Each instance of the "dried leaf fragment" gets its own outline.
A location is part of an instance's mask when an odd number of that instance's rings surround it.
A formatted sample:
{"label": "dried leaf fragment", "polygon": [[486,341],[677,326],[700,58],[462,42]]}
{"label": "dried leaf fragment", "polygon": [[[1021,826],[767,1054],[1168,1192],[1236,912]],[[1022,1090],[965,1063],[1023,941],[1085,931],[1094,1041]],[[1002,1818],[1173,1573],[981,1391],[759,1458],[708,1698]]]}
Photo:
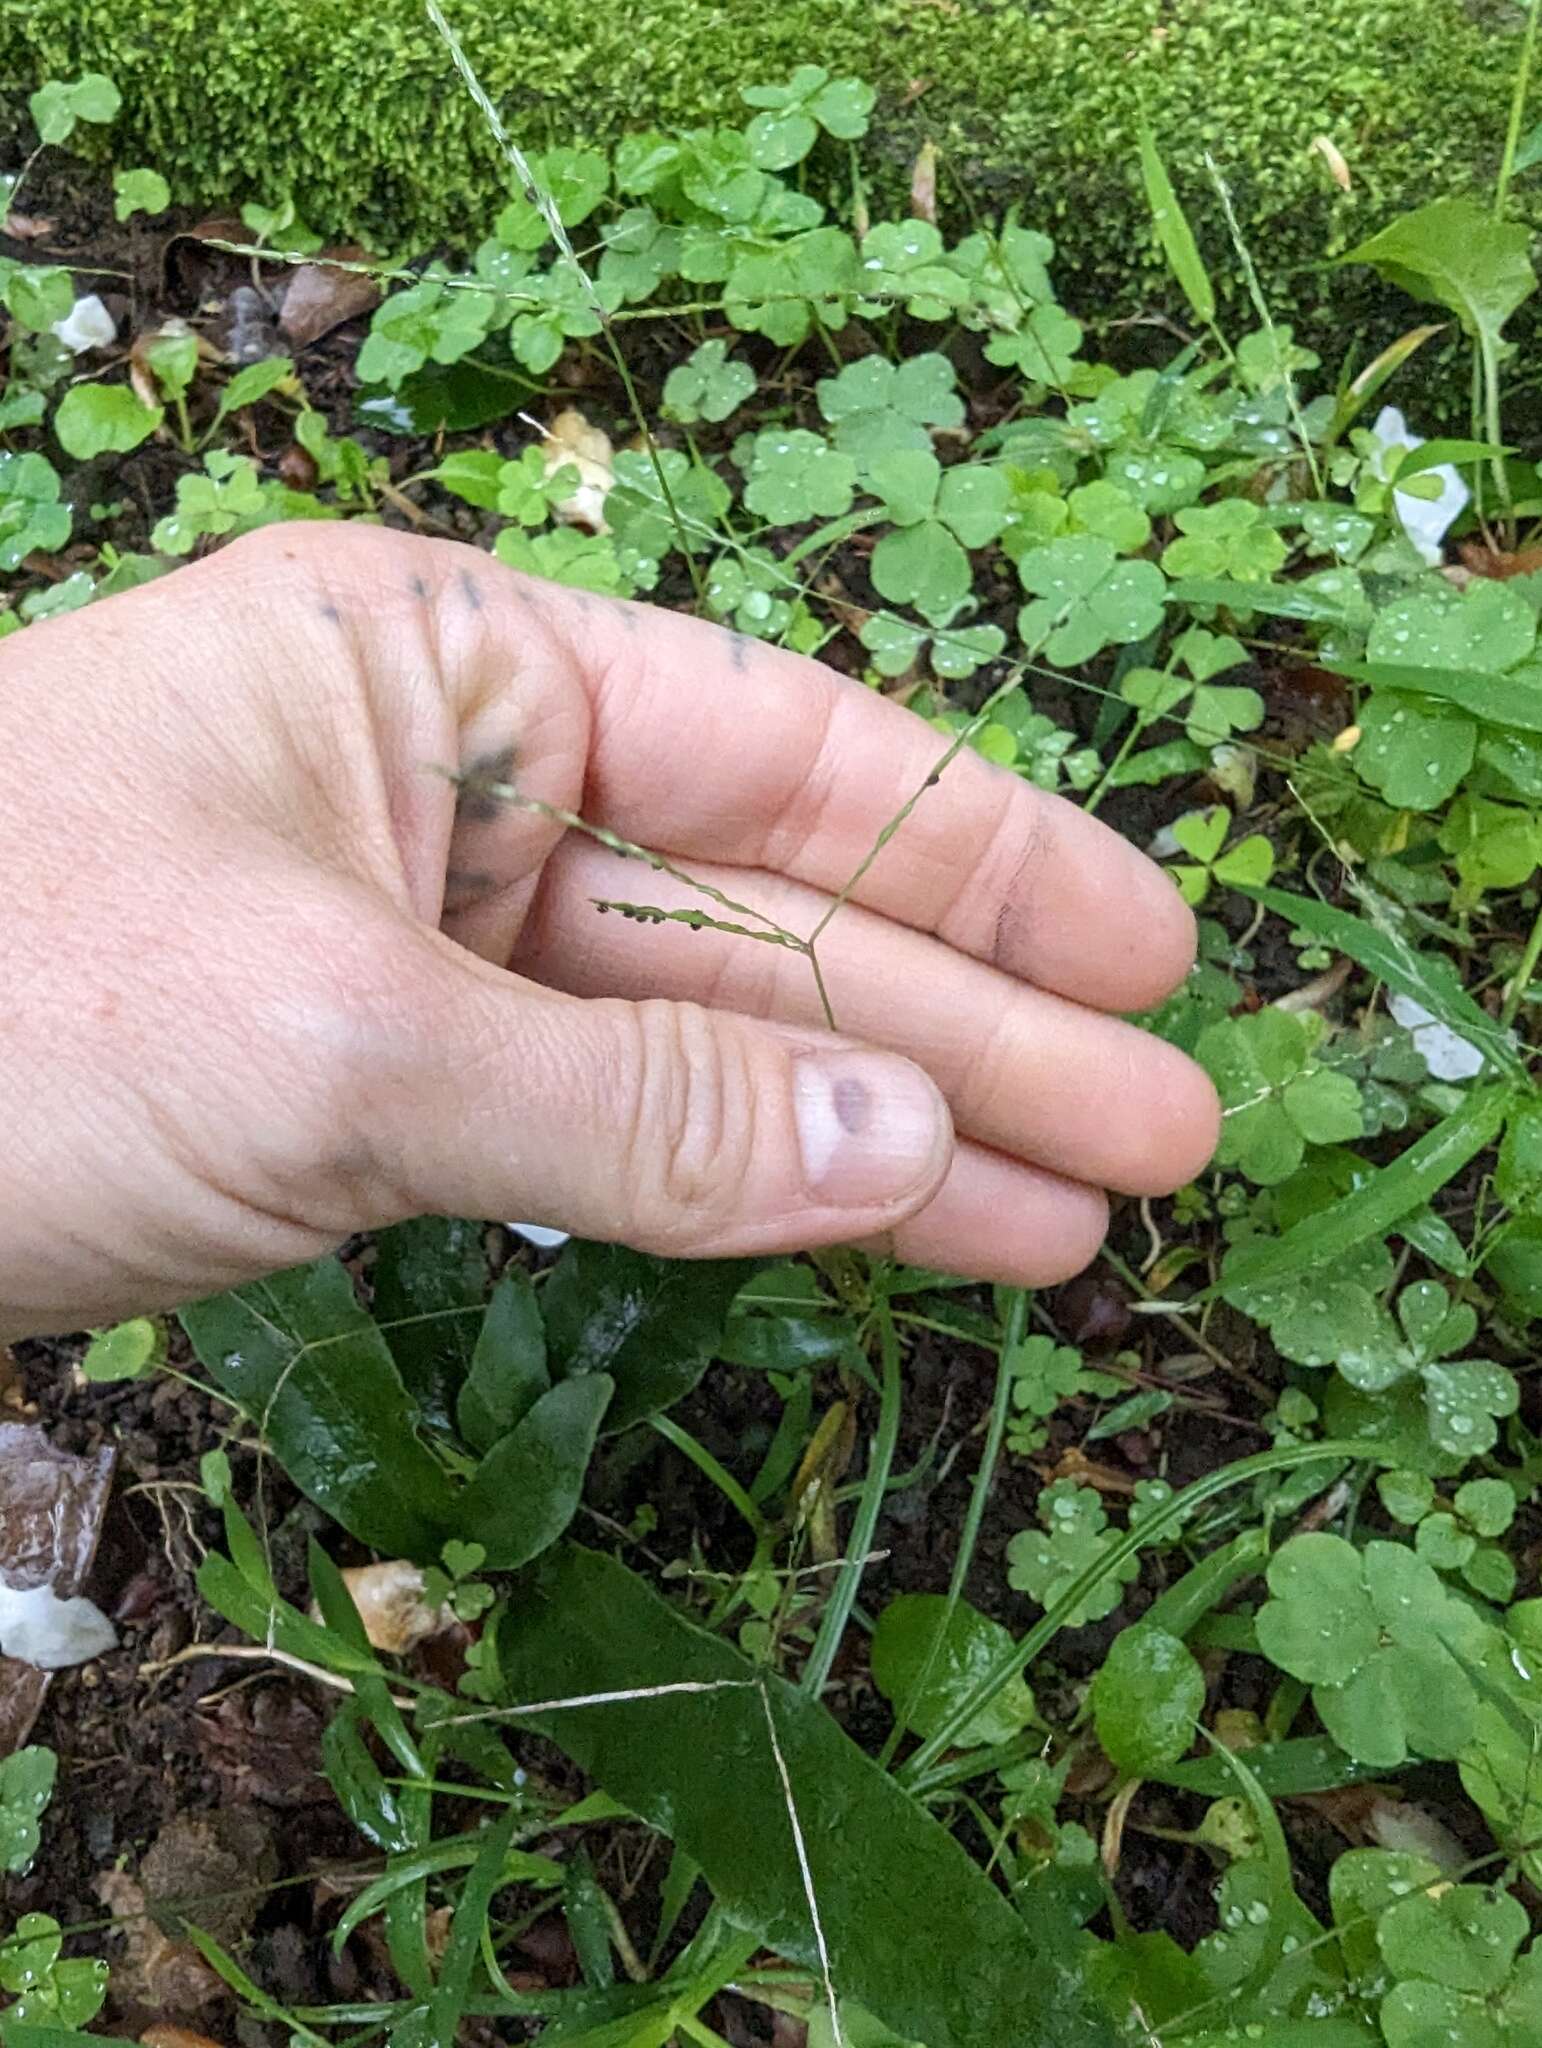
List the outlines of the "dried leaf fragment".
{"label": "dried leaf fragment", "polygon": [[550,477],[565,466],[578,470],[579,486],[566,498],[553,505],[553,516],[561,523],[582,526],[599,535],[609,531],[603,512],[605,499],[614,483],[613,448],[609,435],[592,424],[578,408],[567,408],[551,423],[541,444],[545,476]]}
{"label": "dried leaf fragment", "polygon": [[424,1597],[425,1579],[421,1569],[402,1559],[345,1569],[341,1574],[361,1617],[370,1645],[389,1654],[405,1654],[417,1645],[458,1626],[449,1606],[431,1606]]}

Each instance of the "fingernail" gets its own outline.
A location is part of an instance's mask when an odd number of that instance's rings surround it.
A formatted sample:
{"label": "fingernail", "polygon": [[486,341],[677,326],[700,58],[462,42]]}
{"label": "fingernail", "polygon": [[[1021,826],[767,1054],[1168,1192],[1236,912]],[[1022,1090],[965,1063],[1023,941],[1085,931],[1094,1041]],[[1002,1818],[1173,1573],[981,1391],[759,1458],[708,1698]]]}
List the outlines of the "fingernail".
{"label": "fingernail", "polygon": [[826,1203],[857,1208],[895,1202],[932,1183],[939,1176],[952,1142],[951,1121],[942,1097],[930,1080],[909,1061],[865,1052],[820,1052],[799,1057],[794,1070],[795,1113],[805,1176],[810,1192]]}

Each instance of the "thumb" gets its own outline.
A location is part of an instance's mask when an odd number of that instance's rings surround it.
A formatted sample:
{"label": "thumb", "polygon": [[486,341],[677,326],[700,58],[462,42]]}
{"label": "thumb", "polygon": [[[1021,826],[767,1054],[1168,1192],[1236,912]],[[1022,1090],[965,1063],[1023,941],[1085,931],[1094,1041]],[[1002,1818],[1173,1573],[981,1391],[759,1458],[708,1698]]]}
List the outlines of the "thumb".
{"label": "thumb", "polygon": [[906,1059],[841,1040],[679,1002],[584,1000],[557,994],[437,944],[440,986],[416,1075],[390,1098],[398,1105],[391,1140],[401,1181],[424,1210],[487,1218],[533,1215],[579,1234],[670,1256],[758,1254],[854,1240],[886,1232],[927,1204],[947,1173],[954,1145],[950,1113],[932,1079]]}

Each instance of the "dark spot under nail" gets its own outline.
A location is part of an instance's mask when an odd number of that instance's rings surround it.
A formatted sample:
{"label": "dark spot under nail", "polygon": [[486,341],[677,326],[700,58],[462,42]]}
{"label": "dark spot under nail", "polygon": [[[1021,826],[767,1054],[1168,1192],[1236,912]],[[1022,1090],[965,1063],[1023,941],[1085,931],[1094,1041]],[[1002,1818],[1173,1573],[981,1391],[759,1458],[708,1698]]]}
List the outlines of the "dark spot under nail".
{"label": "dark spot under nail", "polygon": [[477,757],[462,769],[457,803],[457,817],[462,821],[483,824],[493,822],[501,813],[503,800],[496,792],[495,786],[510,784],[516,764],[516,748],[511,744]]}
{"label": "dark spot under nail", "polygon": [[866,1129],[871,1109],[870,1095],[866,1085],[852,1076],[844,1076],[835,1081],[832,1093],[835,1113],[844,1130],[856,1137]]}
{"label": "dark spot under nail", "polygon": [[483,606],[483,596],[475,578],[469,571],[462,571],[461,576],[462,588],[473,611],[480,611]]}

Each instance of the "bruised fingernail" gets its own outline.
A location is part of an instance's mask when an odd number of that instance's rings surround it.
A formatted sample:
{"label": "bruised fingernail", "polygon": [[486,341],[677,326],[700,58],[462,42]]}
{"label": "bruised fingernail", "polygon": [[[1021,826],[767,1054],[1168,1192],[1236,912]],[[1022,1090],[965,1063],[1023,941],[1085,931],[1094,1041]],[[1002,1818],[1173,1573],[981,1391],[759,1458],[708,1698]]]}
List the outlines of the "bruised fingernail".
{"label": "bruised fingernail", "polygon": [[799,1142],[807,1187],[822,1202],[857,1209],[897,1202],[936,1183],[952,1143],[951,1121],[940,1093],[920,1069],[905,1060],[868,1052],[823,1051],[800,1056],[794,1069],[794,1101]]}

